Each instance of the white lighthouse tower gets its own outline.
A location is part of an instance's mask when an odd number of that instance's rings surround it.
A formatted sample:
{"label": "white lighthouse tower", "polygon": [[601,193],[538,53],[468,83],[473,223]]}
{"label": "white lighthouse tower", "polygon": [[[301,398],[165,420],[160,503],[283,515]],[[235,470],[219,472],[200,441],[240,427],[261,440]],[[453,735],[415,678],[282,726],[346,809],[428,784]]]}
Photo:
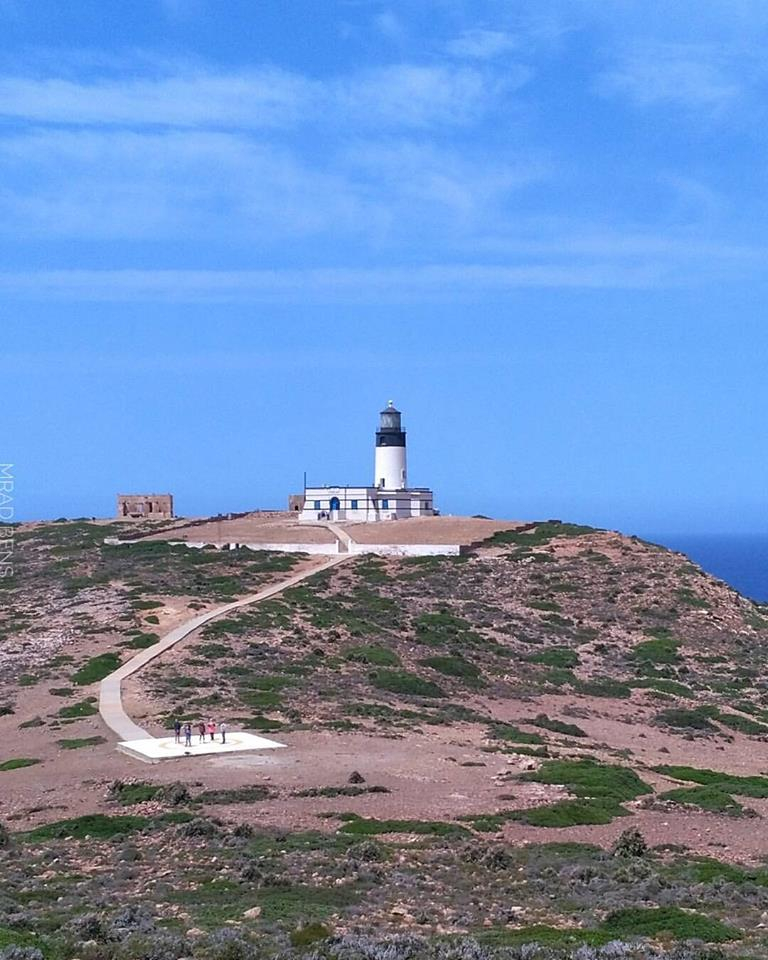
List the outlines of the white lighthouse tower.
{"label": "white lighthouse tower", "polygon": [[374,483],[376,488],[389,490],[402,490],[407,488],[406,435],[401,426],[401,414],[390,400],[388,405],[380,414],[380,426],[376,433]]}
{"label": "white lighthouse tower", "polygon": [[323,523],[339,521],[366,522],[433,516],[435,512],[432,489],[407,487],[406,436],[401,423],[401,414],[390,401],[385,409],[380,412],[380,420],[375,439],[375,460],[373,485],[367,486],[304,486],[303,505],[299,515],[300,522]]}

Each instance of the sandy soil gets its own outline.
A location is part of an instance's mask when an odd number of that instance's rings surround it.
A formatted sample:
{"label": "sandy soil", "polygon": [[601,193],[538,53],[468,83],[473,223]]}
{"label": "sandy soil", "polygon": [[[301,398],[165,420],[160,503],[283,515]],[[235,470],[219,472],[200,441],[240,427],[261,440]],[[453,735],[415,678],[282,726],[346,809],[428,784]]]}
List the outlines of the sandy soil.
{"label": "sandy soil", "polygon": [[502,521],[463,517],[442,516],[438,517],[411,518],[375,523],[338,523],[356,542],[378,544],[469,544],[479,542],[502,530],[516,529],[526,524],[515,521]]}

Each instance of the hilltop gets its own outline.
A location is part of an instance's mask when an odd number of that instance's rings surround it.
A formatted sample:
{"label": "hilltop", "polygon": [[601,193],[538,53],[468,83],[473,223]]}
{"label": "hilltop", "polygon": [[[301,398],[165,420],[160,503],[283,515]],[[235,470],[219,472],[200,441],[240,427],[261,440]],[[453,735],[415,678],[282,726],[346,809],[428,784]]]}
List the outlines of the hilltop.
{"label": "hilltop", "polygon": [[[679,554],[638,539],[566,523],[479,522],[485,537],[460,557],[352,557],[279,596],[208,624],[129,681],[124,694],[131,716],[159,735],[175,716],[226,718],[232,727],[270,732],[290,748],[276,755],[186,760],[149,768],[117,754],[94,704],[99,679],[188,617],[319,563],[307,554],[193,549],[167,541],[178,536],[177,523],[128,546],[104,542],[136,530],[130,524],[78,522],[24,525],[17,530],[17,579],[3,585],[0,652],[3,818],[12,831],[30,830],[42,867],[57,836],[89,834],[66,849],[109,867],[111,832],[131,838],[147,866],[133,865],[123,887],[128,902],[165,903],[165,913],[202,928],[236,917],[247,933],[264,929],[264,919],[241,917],[246,907],[260,904],[276,935],[319,918],[337,930],[369,934],[497,931],[495,944],[516,944],[516,932],[544,924],[570,933],[525,935],[542,943],[596,943],[627,933],[684,935],[685,917],[640,913],[689,903],[707,915],[689,925],[693,936],[745,945],[768,905],[768,881],[761,867],[768,841],[755,824],[768,814],[768,694],[764,681],[768,644],[768,613]],[[202,815],[214,828],[194,849],[177,837],[183,856],[168,882],[182,888],[218,877],[228,886],[232,915],[201,892],[203,910],[147,886],[158,843]],[[277,849],[287,848],[293,907],[273,907],[264,873],[275,872]],[[650,850],[630,855],[634,881],[627,886],[610,851],[627,829],[639,829]],[[253,879],[242,879],[242,843],[221,853],[222,838],[239,829],[255,860]],[[588,894],[587,874],[599,879],[602,899]],[[331,865],[339,857],[356,864],[340,874]],[[512,881],[519,871],[526,875],[525,897]],[[724,933],[717,920],[736,923],[741,933]],[[34,855],[20,888],[37,875]],[[372,899],[370,910],[356,906],[364,889]],[[671,900],[658,891],[672,883],[677,893]],[[723,878],[733,885],[723,909]],[[486,892],[473,900],[473,883]]]}

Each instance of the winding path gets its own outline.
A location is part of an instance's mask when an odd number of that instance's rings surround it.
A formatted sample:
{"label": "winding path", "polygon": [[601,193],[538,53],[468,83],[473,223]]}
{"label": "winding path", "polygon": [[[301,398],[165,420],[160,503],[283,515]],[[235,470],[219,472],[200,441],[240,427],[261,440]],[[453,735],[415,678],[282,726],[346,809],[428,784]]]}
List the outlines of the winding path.
{"label": "winding path", "polygon": [[99,711],[104,722],[121,740],[151,739],[152,735],[134,722],[125,711],[122,701],[122,682],[200,627],[212,620],[231,611],[268,599],[311,576],[333,567],[348,559],[349,554],[343,554],[277,583],[271,585],[254,594],[211,610],[185,622],[163,637],[154,645],[141,651],[100,682]]}

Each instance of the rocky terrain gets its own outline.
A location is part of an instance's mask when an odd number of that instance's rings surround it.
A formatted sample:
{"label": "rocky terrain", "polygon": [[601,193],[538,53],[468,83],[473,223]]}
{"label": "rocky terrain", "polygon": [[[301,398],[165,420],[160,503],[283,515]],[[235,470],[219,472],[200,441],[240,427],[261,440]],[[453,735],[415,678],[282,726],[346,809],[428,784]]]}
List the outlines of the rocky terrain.
{"label": "rocky terrain", "polygon": [[762,957],[768,946],[768,836],[761,826],[768,814],[768,686],[768,613],[674,552],[622,535],[558,522],[498,531],[463,558],[351,558],[268,601],[211,622],[130,680],[125,691],[130,714],[159,735],[175,719],[225,718],[231,727],[269,732],[288,748],[266,755],[194,758],[148,767],[118,754],[94,704],[100,678],[183,620],[318,563],[304,555],[190,549],[154,539],[116,547],[103,540],[126,533],[126,525],[78,521],[22,526],[17,531],[17,576],[0,584],[0,787],[6,831],[1,836],[0,957],[74,959],[209,957],[218,960],[305,953],[338,958],[485,957]]}

